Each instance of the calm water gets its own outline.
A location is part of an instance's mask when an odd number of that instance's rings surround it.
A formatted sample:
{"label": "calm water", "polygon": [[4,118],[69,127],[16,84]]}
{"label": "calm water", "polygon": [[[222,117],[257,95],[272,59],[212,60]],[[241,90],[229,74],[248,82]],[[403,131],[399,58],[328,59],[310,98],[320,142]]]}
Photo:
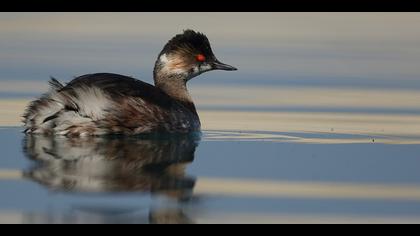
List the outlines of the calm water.
{"label": "calm water", "polygon": [[[416,29],[420,19],[419,13],[193,13],[0,13],[0,172],[0,223],[370,223],[420,223],[420,91],[419,52],[420,32]],[[185,28],[195,28],[207,33],[219,59],[240,69],[235,73],[209,72],[191,81],[190,89],[203,123],[203,135],[136,138],[117,137],[74,139],[26,136],[21,133],[20,116],[28,102],[46,91],[48,76],[55,76],[65,83],[74,76],[95,72],[112,72],[135,76],[151,83],[151,72],[156,55],[167,40]],[[141,22],[154,22],[153,27]]]}
{"label": "calm water", "polygon": [[[76,139],[33,137],[23,137],[19,128],[4,128],[1,132],[3,154],[0,163],[3,169],[0,175],[1,202],[0,221],[15,223],[221,223],[270,222],[277,223],[302,222],[420,222],[420,182],[418,150],[420,145],[400,145],[375,143],[331,144],[300,143],[288,140],[282,133],[255,133],[253,138],[249,139],[250,134],[231,131],[205,131],[202,138],[178,136],[155,139],[124,138],[100,138]],[[265,140],[265,136],[271,136],[270,140]]]}

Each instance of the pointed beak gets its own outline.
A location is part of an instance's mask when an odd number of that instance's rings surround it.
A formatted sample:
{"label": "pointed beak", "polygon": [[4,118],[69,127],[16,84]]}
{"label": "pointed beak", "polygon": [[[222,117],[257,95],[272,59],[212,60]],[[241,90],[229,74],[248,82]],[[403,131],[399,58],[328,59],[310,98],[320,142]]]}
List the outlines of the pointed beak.
{"label": "pointed beak", "polygon": [[221,61],[216,60],[216,61],[212,63],[212,66],[214,70],[219,70],[234,71],[238,69],[234,67],[220,62]]}

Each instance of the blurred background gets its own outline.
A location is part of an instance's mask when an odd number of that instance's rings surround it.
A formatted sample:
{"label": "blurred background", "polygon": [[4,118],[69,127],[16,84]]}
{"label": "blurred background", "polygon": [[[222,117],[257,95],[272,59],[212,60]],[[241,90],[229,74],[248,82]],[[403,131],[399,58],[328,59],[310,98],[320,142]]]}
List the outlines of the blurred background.
{"label": "blurred background", "polygon": [[152,70],[158,53],[170,38],[188,28],[206,33],[218,58],[239,68],[236,73],[212,72],[195,79],[188,84],[199,109],[248,111],[329,112],[374,114],[419,114],[420,110],[418,104],[420,84],[418,67],[420,60],[419,46],[420,31],[416,29],[416,23],[420,22],[420,14],[416,13],[0,13],[0,98],[34,98],[47,89],[47,81],[51,75],[63,82],[67,82],[80,75],[99,72],[121,73],[152,83]]}
{"label": "blurred background", "polygon": [[150,81],[154,62],[163,45],[174,35],[188,28],[201,31],[208,35],[216,54],[224,60],[235,64],[241,69],[227,79],[220,79],[220,75],[216,73],[208,74],[201,83],[227,84],[286,85],[336,87],[341,86],[379,88],[399,88],[414,89],[420,86],[417,67],[419,60],[418,42],[420,38],[420,33],[415,27],[420,18],[419,13],[1,13],[0,18],[0,28],[2,35],[0,43],[1,80],[41,81],[52,75],[67,81],[77,75],[99,71],[111,71],[135,76]]}

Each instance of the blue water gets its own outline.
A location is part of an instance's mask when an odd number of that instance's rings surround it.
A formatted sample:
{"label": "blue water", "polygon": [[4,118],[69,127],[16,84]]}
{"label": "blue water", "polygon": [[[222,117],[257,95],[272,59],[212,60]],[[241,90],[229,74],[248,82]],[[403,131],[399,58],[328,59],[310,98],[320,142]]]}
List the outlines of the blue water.
{"label": "blue water", "polygon": [[[373,217],[420,217],[420,201],[368,199],[337,199],[332,198],[318,199],[279,197],[226,195],[194,193],[195,184],[203,178],[271,181],[348,183],[357,184],[407,184],[420,187],[420,180],[418,152],[420,145],[392,145],[371,143],[361,144],[310,144],[260,140],[246,141],[236,132],[237,137],[229,141],[206,138],[218,131],[205,131],[201,139],[183,137],[148,140],[126,139],[106,140],[98,138],[91,140],[68,140],[63,138],[25,137],[19,128],[5,128],[0,130],[2,156],[0,163],[2,169],[21,171],[25,175],[21,179],[9,180],[0,180],[0,212],[21,213],[20,223],[159,223],[164,219],[179,223],[196,223],[196,218],[203,218],[210,214],[235,214],[245,216],[254,214],[279,215],[319,215]],[[182,164],[187,166],[185,171],[170,173],[166,169]],[[170,215],[165,218],[159,213]]]}

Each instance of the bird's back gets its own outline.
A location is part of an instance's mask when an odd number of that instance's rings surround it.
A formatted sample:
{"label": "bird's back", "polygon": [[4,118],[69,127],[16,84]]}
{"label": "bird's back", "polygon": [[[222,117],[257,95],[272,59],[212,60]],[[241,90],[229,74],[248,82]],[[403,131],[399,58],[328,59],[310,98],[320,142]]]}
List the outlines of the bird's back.
{"label": "bird's back", "polygon": [[81,76],[68,83],[61,91],[65,92],[68,91],[68,92],[87,87],[100,89],[101,90],[115,98],[126,97],[131,97],[140,98],[153,104],[159,105],[164,108],[169,108],[173,100],[168,95],[158,88],[152,85],[134,78],[122,75],[109,73],[98,73],[94,74],[90,74]]}

